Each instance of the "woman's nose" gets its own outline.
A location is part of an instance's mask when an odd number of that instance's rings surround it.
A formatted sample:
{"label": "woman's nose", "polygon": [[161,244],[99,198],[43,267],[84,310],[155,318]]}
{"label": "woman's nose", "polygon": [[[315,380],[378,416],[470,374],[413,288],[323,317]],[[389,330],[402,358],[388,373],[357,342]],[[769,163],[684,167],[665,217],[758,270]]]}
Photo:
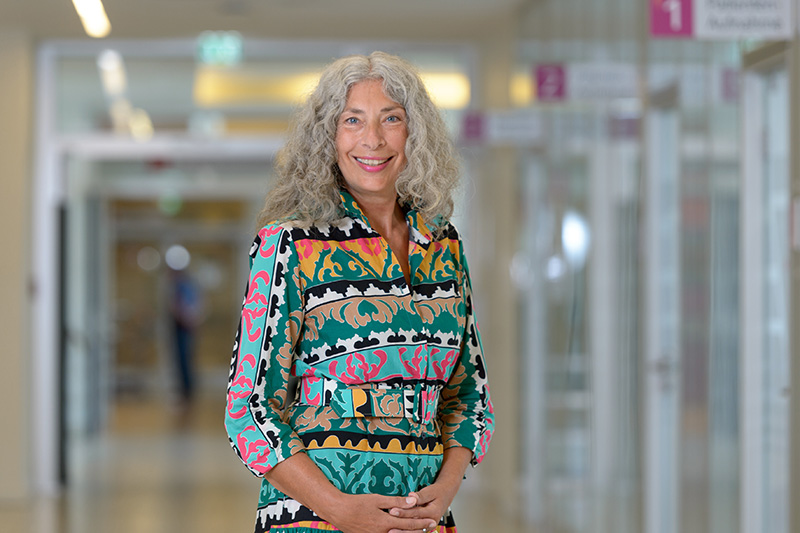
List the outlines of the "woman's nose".
{"label": "woman's nose", "polygon": [[370,150],[374,150],[382,146],[385,142],[379,124],[368,122],[366,125],[362,139],[362,145]]}

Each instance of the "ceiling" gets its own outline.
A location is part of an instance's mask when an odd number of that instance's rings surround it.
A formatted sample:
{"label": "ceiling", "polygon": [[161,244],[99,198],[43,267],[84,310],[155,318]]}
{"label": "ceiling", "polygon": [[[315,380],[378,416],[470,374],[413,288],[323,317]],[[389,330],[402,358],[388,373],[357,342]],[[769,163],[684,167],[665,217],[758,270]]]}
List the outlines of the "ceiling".
{"label": "ceiling", "polygon": [[[205,30],[239,30],[246,38],[391,39],[466,39],[471,40],[491,35],[523,6],[533,0],[169,0],[103,0],[112,27],[111,38],[119,39],[140,38],[192,37]],[[35,39],[86,37],[70,0],[0,0],[0,29],[14,29],[26,31]]]}
{"label": "ceiling", "polygon": [[[454,54],[437,52],[436,42],[448,47],[491,40],[512,28],[523,9],[539,0],[102,0],[113,28],[107,39],[87,38],[71,0],[0,0],[0,30],[24,31],[35,42],[53,41],[61,56],[57,77],[58,121],[61,132],[108,131],[111,105],[101,86],[95,55],[105,47],[118,48],[124,57],[128,81],[126,102],[147,112],[157,132],[174,131],[215,128],[221,119],[227,131],[260,134],[283,131],[290,106],[286,102],[276,105],[244,101],[232,104],[200,105],[196,97],[198,70],[191,43],[205,30],[237,30],[247,42],[250,55],[244,66],[229,70],[228,75],[247,75],[251,94],[275,85],[275,77],[316,72],[335,55],[366,50],[342,48],[342,42],[353,48],[364,42],[400,43],[383,49],[403,54],[407,44],[418,48],[410,58],[421,68],[448,72]],[[150,55],[137,40],[150,40],[156,47],[189,45],[188,52]],[[279,50],[262,50],[252,53],[254,46],[269,47],[278,42]],[[300,49],[310,45],[316,52],[291,51],[293,41]],[[91,52],[74,54],[75,47]],[[249,81],[253,77],[260,80],[258,86]],[[339,43],[327,48],[325,43]]]}

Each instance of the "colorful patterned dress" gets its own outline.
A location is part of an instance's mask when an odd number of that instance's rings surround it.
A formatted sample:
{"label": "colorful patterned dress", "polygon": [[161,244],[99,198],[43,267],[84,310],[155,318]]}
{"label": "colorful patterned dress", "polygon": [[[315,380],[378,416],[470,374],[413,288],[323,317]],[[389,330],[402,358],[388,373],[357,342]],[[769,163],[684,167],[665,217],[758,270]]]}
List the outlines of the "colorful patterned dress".
{"label": "colorful patterned dress", "polygon": [[[305,451],[338,489],[351,494],[371,493],[401,497],[435,482],[445,447],[461,446],[473,451],[473,465],[483,460],[495,425],[479,334],[473,312],[471,286],[461,240],[452,225],[437,239],[416,211],[408,210],[411,287],[406,282],[399,263],[348,192],[341,192],[344,217],[333,224],[300,228],[291,222],[269,225],[260,230],[250,250],[251,271],[233,355],[227,396],[226,425],[232,448],[255,475],[261,476],[294,453]],[[337,532],[336,528],[262,480],[255,531],[298,533]],[[457,528],[449,512],[435,531],[453,533]]]}

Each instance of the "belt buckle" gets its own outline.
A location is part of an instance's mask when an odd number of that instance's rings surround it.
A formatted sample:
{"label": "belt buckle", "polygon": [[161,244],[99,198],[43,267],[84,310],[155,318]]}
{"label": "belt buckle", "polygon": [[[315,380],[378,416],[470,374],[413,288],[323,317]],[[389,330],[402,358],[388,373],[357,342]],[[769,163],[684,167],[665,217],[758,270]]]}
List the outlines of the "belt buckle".
{"label": "belt buckle", "polygon": [[421,423],[430,422],[434,417],[436,413],[438,405],[438,394],[435,387],[427,384],[417,383],[414,389],[414,404],[412,412],[412,417],[415,422]]}

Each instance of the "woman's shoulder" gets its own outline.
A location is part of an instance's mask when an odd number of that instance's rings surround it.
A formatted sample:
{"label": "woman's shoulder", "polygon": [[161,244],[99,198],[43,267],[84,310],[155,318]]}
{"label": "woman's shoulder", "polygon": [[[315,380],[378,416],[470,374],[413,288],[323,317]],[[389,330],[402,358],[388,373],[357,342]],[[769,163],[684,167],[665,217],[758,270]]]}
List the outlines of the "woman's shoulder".
{"label": "woman's shoulder", "polygon": [[284,238],[290,241],[311,240],[330,240],[334,238],[334,234],[344,233],[348,233],[352,230],[354,225],[352,220],[346,217],[329,223],[323,222],[311,222],[292,218],[274,221],[266,224],[258,231],[258,237],[262,239],[280,235],[284,235]]}
{"label": "woman's shoulder", "polygon": [[279,220],[266,223],[257,231],[256,237],[262,239],[278,236],[284,233],[291,233],[295,226],[295,222],[291,220]]}
{"label": "woman's shoulder", "polygon": [[272,221],[261,226],[254,236],[250,252],[252,256],[257,249],[267,250],[274,246],[282,250],[288,245],[294,247],[294,243],[297,239],[296,230],[296,224],[292,221]]}

